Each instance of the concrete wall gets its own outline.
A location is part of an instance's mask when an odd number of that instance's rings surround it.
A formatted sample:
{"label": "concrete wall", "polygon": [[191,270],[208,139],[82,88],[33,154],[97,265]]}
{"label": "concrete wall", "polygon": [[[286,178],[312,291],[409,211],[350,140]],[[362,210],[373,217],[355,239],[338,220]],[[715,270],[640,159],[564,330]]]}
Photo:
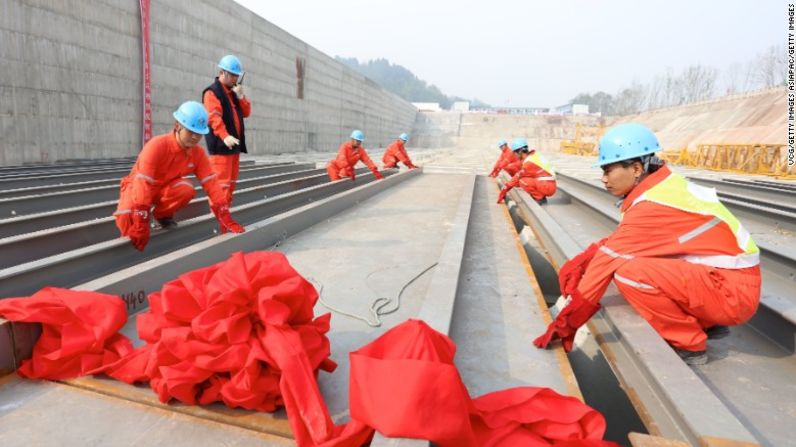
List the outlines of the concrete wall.
{"label": "concrete wall", "polygon": [[[336,149],[355,127],[363,130],[367,135],[366,147],[383,147],[401,132],[408,131],[415,119],[415,108],[357,73],[230,0],[152,0],[150,23],[153,129],[155,134],[166,132],[172,127],[171,113],[183,100],[199,100],[201,91],[213,81],[218,58],[230,52],[240,56],[246,73],[245,84],[254,111],[247,121],[247,141],[250,153],[259,154]],[[67,159],[131,156],[141,148],[141,61],[139,3],[132,0],[2,0],[0,4],[0,165]],[[305,59],[304,100],[297,99],[296,57]]]}

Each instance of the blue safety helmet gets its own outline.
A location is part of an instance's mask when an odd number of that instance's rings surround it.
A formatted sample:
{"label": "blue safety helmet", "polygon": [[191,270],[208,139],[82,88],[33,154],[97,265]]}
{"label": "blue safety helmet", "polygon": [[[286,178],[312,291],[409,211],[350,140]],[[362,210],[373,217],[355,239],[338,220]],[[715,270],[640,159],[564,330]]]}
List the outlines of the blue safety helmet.
{"label": "blue safety helmet", "polygon": [[504,145],[508,145],[508,142],[505,140],[502,139],[498,141],[497,146],[499,148],[503,147]]}
{"label": "blue safety helmet", "polygon": [[514,138],[511,144],[511,147],[512,151],[517,151],[523,148],[527,148],[528,146],[527,140],[524,138]]}
{"label": "blue safety helmet", "polygon": [[360,130],[354,130],[351,134],[350,138],[361,142],[365,140],[365,136],[363,132]]}
{"label": "blue safety helmet", "polygon": [[400,133],[399,139],[400,139],[405,142],[407,142],[408,141],[410,137],[409,136],[407,133],[402,133],[401,135]]}
{"label": "blue safety helmet", "polygon": [[208,122],[208,114],[203,105],[195,101],[187,101],[182,104],[173,114],[174,119],[190,131],[199,134],[204,135],[209,133]]}
{"label": "blue safety helmet", "polygon": [[599,149],[598,162],[593,166],[598,167],[617,162],[641,157],[645,155],[652,154],[661,150],[658,139],[652,131],[645,126],[635,123],[625,123],[617,126],[609,130],[599,141]]}
{"label": "blue safety helmet", "polygon": [[226,55],[221,58],[217,66],[223,70],[238,76],[242,75],[242,66],[240,60],[236,56],[232,55]]}

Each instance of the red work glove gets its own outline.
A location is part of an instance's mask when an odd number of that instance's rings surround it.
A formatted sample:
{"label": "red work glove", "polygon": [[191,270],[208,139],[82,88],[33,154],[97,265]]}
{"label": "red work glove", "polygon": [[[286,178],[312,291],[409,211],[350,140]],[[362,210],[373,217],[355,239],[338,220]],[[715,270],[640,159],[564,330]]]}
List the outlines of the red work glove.
{"label": "red work glove", "polygon": [[575,290],[572,294],[570,303],[561,311],[557,317],[548,327],[547,331],[542,335],[533,341],[534,345],[539,348],[547,348],[552,340],[560,338],[566,352],[570,352],[572,348],[575,335],[579,327],[586,323],[600,308],[600,304],[591,302],[584,300],[579,291]]}
{"label": "red work glove", "polygon": [[406,163],[406,166],[410,169],[415,169],[418,167],[411,162],[407,162],[409,163]]}
{"label": "red work glove", "polygon": [[351,174],[350,176],[352,181],[355,181],[356,175],[356,171],[354,170],[350,170]]}
{"label": "red work glove", "polygon": [[489,175],[489,177],[496,178],[499,173],[499,170],[495,169]]}
{"label": "red work glove", "polygon": [[503,203],[504,200],[506,195],[512,188],[508,187],[504,187],[500,192],[497,202],[498,204]]}
{"label": "red work glove", "polygon": [[373,170],[372,170],[374,177],[378,179],[379,180],[383,180],[384,178],[382,174],[376,169],[375,169]]}
{"label": "red work glove", "polygon": [[591,260],[599,248],[603,244],[605,239],[592,244],[585,250],[565,263],[560,269],[558,275],[561,294],[569,297],[578,286]]}
{"label": "red work glove", "polygon": [[134,248],[142,252],[149,241],[150,233],[149,206],[137,206],[132,209],[132,226],[128,232],[128,236]]}
{"label": "red work glove", "polygon": [[212,210],[223,230],[230,231],[236,233],[242,233],[245,231],[244,227],[237,223],[232,217],[229,210],[229,205],[225,204],[220,204],[212,206]]}

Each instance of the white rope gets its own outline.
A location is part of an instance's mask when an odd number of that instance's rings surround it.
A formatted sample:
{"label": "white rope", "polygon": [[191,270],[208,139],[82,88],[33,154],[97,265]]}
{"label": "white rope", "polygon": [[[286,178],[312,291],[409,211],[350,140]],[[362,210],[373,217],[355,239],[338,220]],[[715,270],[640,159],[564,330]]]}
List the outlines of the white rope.
{"label": "white rope", "polygon": [[[438,265],[437,261],[426,268],[403,285],[396,297],[396,305],[392,308],[384,309],[393,302],[393,299],[388,297],[379,297],[374,300],[369,307],[369,311],[373,319],[342,310],[331,305],[323,299],[323,285],[312,278],[307,277],[307,280],[314,284],[318,291],[320,303],[330,311],[356,319],[363,321],[371,327],[379,327],[382,325],[381,316],[390,314],[399,310],[401,303],[401,297],[404,292],[411,284],[433,268]],[[366,280],[374,273],[385,270],[398,267],[396,266],[386,268],[374,271],[367,275]]]}

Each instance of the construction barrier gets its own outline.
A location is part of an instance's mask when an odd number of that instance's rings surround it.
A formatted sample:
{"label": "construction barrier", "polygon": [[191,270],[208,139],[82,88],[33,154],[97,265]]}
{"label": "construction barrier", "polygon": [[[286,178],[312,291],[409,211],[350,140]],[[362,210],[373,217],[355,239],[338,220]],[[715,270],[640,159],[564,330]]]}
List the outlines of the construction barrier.
{"label": "construction barrier", "polygon": [[782,144],[700,144],[695,151],[689,151],[686,147],[676,151],[664,151],[663,156],[668,162],[679,165],[712,170],[749,174],[758,174],[774,176],[784,178],[796,178],[796,166],[788,166],[786,145]]}
{"label": "construction barrier", "polygon": [[[595,156],[597,155],[597,143],[604,132],[605,127],[601,125],[596,127],[586,126],[577,122],[575,132],[575,140],[565,140],[561,141],[560,146],[561,152],[569,154]],[[586,136],[591,141],[583,141]]]}

